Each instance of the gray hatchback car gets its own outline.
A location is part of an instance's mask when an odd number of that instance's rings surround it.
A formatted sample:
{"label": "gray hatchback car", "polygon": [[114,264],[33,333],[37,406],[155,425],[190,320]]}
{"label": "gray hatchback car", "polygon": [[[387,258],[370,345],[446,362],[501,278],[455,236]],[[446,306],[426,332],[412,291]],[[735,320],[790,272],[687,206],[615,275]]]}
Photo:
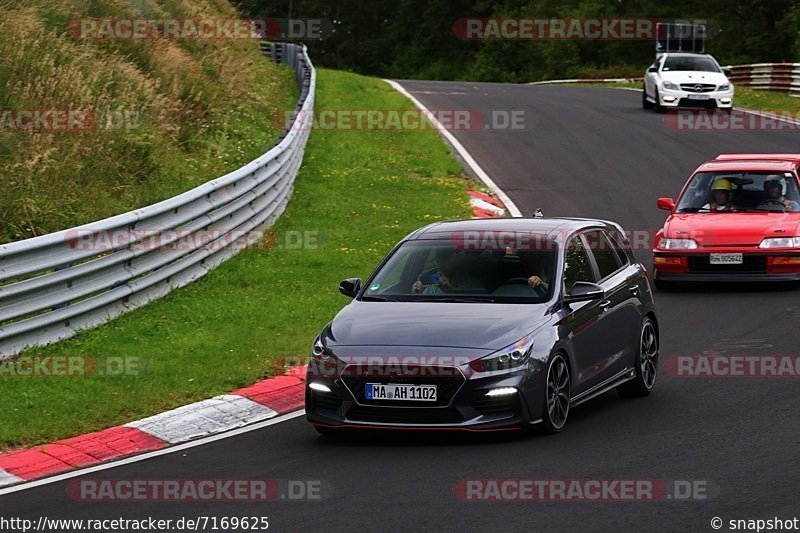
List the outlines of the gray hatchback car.
{"label": "gray hatchback car", "polygon": [[323,434],[351,428],[491,430],[537,428],[549,433],[560,432],[565,426],[571,408],[614,388],[627,397],[650,394],[656,379],[659,351],[659,324],[645,268],[634,259],[622,227],[609,221],[565,218],[514,218],[454,221],[433,224],[413,232],[396,245],[365,283],[355,277],[341,282],[339,291],[353,300],[339,312],[314,341],[306,386],[306,418]]}

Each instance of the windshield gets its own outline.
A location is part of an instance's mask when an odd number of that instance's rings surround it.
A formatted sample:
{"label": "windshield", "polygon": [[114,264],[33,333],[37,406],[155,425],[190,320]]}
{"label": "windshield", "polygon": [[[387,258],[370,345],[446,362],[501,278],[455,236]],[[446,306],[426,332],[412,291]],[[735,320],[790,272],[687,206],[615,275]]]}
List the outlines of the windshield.
{"label": "windshield", "polygon": [[791,172],[699,172],[691,179],[676,208],[676,212],[758,211],[777,212],[800,211],[797,180]]}
{"label": "windshield", "polygon": [[665,61],[661,71],[693,71],[716,72],[722,72],[712,59],[705,57],[679,56],[668,56]]}
{"label": "windshield", "polygon": [[542,302],[547,301],[552,293],[557,252],[554,248],[546,250],[522,251],[492,247],[465,250],[448,240],[420,240],[403,243],[376,274],[362,296],[362,300],[439,301],[518,303]]}

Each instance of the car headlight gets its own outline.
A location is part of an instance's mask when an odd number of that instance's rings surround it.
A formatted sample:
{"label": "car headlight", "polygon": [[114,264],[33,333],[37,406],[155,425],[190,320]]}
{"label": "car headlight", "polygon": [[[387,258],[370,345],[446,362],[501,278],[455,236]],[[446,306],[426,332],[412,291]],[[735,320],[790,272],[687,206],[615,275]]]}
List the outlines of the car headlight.
{"label": "car headlight", "polygon": [[679,90],[679,86],[676,84],[668,81],[664,81],[663,83],[663,87],[664,89],[673,90]]}
{"label": "car headlight", "polygon": [[688,239],[682,238],[678,239],[664,238],[659,242],[658,248],[666,250],[679,249],[697,249],[699,244],[693,239]]}
{"label": "car headlight", "polygon": [[727,91],[731,89],[731,87],[730,83],[726,83],[726,84],[719,85],[718,88],[719,91]]}
{"label": "car headlight", "polygon": [[523,338],[511,345],[487,356],[470,362],[470,367],[477,372],[483,372],[509,369],[522,365],[529,358],[534,342],[534,338],[532,334]]}
{"label": "car headlight", "polygon": [[769,237],[763,239],[758,248],[796,248],[800,247],[800,237]]}
{"label": "car headlight", "polygon": [[312,346],[312,355],[314,358],[324,362],[331,361],[336,359],[335,355],[324,345],[321,339],[321,336],[318,336],[314,342]]}

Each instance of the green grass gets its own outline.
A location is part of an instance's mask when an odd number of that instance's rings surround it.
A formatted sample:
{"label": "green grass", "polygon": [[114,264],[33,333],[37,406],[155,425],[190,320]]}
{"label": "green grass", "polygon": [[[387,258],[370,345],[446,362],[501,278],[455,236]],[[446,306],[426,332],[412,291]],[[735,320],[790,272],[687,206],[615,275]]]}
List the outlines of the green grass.
{"label": "green grass", "polygon": [[[285,243],[287,232],[312,232],[311,250],[291,247],[244,251],[201,280],[143,308],[66,341],[27,353],[103,357],[132,356],[141,358],[139,375],[120,377],[0,377],[0,447],[29,446],[115,425],[245,386],[276,371],[275,362],[286,356],[306,356],[316,333],[348,301],[336,290],[339,280],[352,276],[366,277],[385,253],[401,238],[421,225],[442,219],[470,216],[465,192],[468,182],[435,131],[349,130],[313,130],[290,205],[272,230],[272,242]],[[407,109],[412,105],[381,80],[335,71],[319,70],[316,109]]]}
{"label": "green grass", "polygon": [[98,119],[95,125],[82,131],[20,131],[0,126],[0,167],[2,171],[0,202],[0,244],[79,225],[148,205],[180,193],[233,170],[263,154],[281,135],[283,111],[293,109],[298,98],[292,70],[269,62],[252,40],[83,39],[68,33],[69,23],[88,17],[133,18],[236,18],[236,10],[228,2],[212,0],[139,0],[130,3],[117,0],[30,0],[23,2],[0,0],[0,110],[33,111],[79,109]]}
{"label": "green grass", "polygon": [[797,118],[797,114],[800,113],[800,98],[791,96],[786,93],[762,90],[756,90],[736,85],[735,89],[734,106],[743,108],[788,114],[792,114],[792,118]]}

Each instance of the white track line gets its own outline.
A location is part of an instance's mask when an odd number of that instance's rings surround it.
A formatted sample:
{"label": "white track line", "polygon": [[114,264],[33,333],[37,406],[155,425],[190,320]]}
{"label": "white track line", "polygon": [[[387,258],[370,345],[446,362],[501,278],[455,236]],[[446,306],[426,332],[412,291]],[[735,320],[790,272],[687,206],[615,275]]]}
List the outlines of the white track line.
{"label": "white track line", "polygon": [[523,216],[521,212],[509,197],[503,192],[480,166],[453,134],[449,131],[434,117],[432,112],[428,108],[412,95],[396,81],[385,79],[387,83],[410,100],[421,110],[425,112],[427,117],[440,133],[454,148],[465,163],[486,186],[490,188],[493,192],[505,205],[511,215],[515,217],[519,217]]}
{"label": "white track line", "polygon": [[257,430],[305,415],[305,410],[300,410],[258,423],[240,428],[228,432],[208,436],[200,439],[122,459],[81,469],[72,470],[64,473],[17,485],[0,490],[0,496],[17,492],[23,491],[100,471],[111,469],[189,449]]}

